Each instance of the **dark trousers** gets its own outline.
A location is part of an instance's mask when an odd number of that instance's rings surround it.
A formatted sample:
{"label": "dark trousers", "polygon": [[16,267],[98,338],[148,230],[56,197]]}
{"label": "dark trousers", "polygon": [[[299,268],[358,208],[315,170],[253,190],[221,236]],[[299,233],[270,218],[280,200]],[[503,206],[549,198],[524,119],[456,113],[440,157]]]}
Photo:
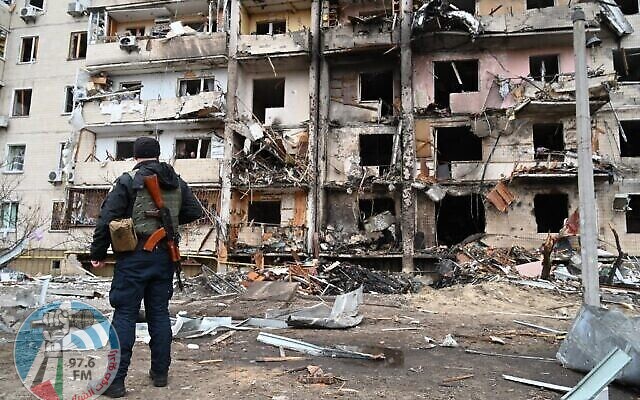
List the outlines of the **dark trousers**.
{"label": "dark trousers", "polygon": [[168,304],[173,292],[173,276],[174,270],[166,250],[157,248],[154,252],[137,251],[118,259],[114,273],[109,298],[111,306],[115,309],[112,324],[118,336],[121,349],[121,357],[118,371],[115,380],[122,380],[126,377],[132,354],[135,338],[136,324],[142,300],[144,299],[146,317],[151,338],[149,345],[151,352],[151,369],[155,372],[164,372],[168,370],[170,363],[172,335],[168,309]]}

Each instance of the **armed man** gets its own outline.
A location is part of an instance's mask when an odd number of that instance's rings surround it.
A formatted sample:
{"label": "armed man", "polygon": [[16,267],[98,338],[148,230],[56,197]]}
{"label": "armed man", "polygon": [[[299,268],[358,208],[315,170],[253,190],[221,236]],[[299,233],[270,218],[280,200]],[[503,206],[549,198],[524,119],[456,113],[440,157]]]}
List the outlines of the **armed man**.
{"label": "armed man", "polygon": [[177,226],[195,221],[203,216],[203,210],[187,185],[169,164],[159,162],[160,148],[158,141],[150,137],[139,137],[134,144],[134,157],[137,163],[133,169],[118,178],[104,201],[94,233],[91,248],[91,262],[94,268],[103,268],[110,244],[117,260],[109,296],[110,305],[115,309],[112,324],[119,338],[121,350],[120,364],[115,379],[104,395],[114,398],[123,397],[126,392],[124,383],[130,363],[135,337],[135,330],[142,299],[150,334],[151,366],[149,373],[155,387],[167,386],[170,361],[172,335],[168,309],[168,304],[173,292],[173,275],[175,271],[181,286],[180,276]]}

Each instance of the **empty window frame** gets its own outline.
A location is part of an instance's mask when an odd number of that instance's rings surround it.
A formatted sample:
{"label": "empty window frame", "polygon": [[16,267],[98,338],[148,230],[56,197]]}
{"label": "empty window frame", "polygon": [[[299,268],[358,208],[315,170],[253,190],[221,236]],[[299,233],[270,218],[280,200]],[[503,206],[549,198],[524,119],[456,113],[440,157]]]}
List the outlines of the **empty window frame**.
{"label": "empty window frame", "polygon": [[143,26],[141,27],[130,27],[125,29],[125,34],[129,35],[130,36],[141,37],[145,36],[145,27]]}
{"label": "empty window frame", "polygon": [[440,127],[436,128],[435,133],[437,156],[437,174],[438,179],[452,179],[452,171],[451,162],[470,161],[482,161],[482,139],[474,134],[469,126],[462,126],[460,127]]}
{"label": "empty window frame", "polygon": [[216,86],[214,77],[200,77],[202,78],[186,79],[179,79],[179,96],[196,95],[202,92],[210,92],[215,91]]}
{"label": "empty window frame", "polygon": [[540,160],[546,160],[550,159],[556,161],[563,160],[565,146],[564,142],[563,125],[556,123],[543,123],[541,124],[533,124],[533,140],[535,159]]}
{"label": "empty window frame", "polygon": [[175,159],[187,159],[210,158],[211,140],[210,138],[197,138],[193,139],[176,139],[176,148]]}
{"label": "empty window frame", "polygon": [[5,164],[5,172],[22,172],[24,169],[24,162],[26,150],[26,145],[19,144],[21,145],[8,145],[7,150],[7,158]]}
{"label": "empty window frame", "polygon": [[36,61],[38,48],[39,37],[35,36],[31,36],[29,37],[23,37],[21,41],[20,55],[19,62],[22,63],[32,63]]}
{"label": "empty window frame", "polygon": [[27,6],[31,6],[39,9],[42,10],[44,9],[44,0],[26,0],[26,4]]}
{"label": "empty window frame", "polygon": [[117,141],[116,144],[116,160],[121,161],[133,158],[134,156],[134,141]]}
{"label": "empty window frame", "polygon": [[633,194],[629,196],[629,205],[626,211],[626,233],[640,233],[640,194]]}
{"label": "empty window frame", "polygon": [[450,4],[456,7],[460,10],[465,11],[471,14],[475,14],[476,12],[476,0],[453,0],[449,2],[451,3]]}
{"label": "empty window frame", "polygon": [[252,109],[253,113],[260,122],[265,123],[266,109],[271,108],[280,108],[285,106],[285,79],[257,79],[253,81],[253,105]]}
{"label": "empty window frame", "polygon": [[534,198],[534,211],[538,233],[558,233],[564,225],[564,221],[568,218],[568,195],[564,193],[552,193],[550,194],[536,194]]}
{"label": "empty window frame", "polygon": [[69,196],[68,207],[66,211],[66,223],[70,226],[78,227],[81,226],[94,226],[100,213],[101,205],[109,191],[106,189],[76,189],[69,191]]}
{"label": "empty window frame", "polygon": [[72,112],[74,108],[75,103],[74,102],[74,87],[72,86],[66,86],[65,88],[63,113],[68,114]]}
{"label": "empty window frame", "polygon": [[71,60],[83,59],[86,58],[87,48],[87,31],[83,32],[72,32],[70,36],[69,54],[68,57]]}
{"label": "empty window frame", "polygon": [[619,129],[620,151],[620,155],[623,157],[640,157],[640,120],[629,120],[625,121],[620,121]]}
{"label": "empty window frame", "polygon": [[25,117],[30,115],[30,111],[32,96],[32,89],[16,89],[14,92],[13,106],[12,111],[12,117]]}
{"label": "empty window frame", "polygon": [[530,75],[534,80],[546,82],[551,82],[556,79],[559,73],[559,60],[558,55],[538,55],[538,56],[529,56],[529,67]]}
{"label": "empty window frame", "polygon": [[543,8],[552,7],[555,5],[554,0],[526,0],[526,8],[529,9],[536,9]]}
{"label": "empty window frame", "polygon": [[53,201],[52,208],[50,230],[55,231],[63,231],[68,229],[65,219],[65,201],[57,201]]}
{"label": "empty window frame", "polygon": [[479,88],[479,64],[478,60],[456,60],[452,61],[437,61],[433,63],[434,73],[434,101],[436,105],[442,108],[449,108],[450,104],[450,94],[454,93],[473,92],[477,92]]}
{"label": "empty window frame", "polygon": [[629,15],[638,14],[639,12],[639,4],[638,0],[615,0],[615,3],[619,6],[621,10],[624,15]]}
{"label": "empty window frame", "polygon": [[248,212],[248,220],[249,222],[280,226],[281,222],[281,201],[254,201],[249,203]]}
{"label": "empty window frame", "polygon": [[8,31],[2,28],[0,28],[0,59],[5,59],[6,51],[6,45],[7,41]]}
{"label": "empty window frame", "polygon": [[61,260],[51,260],[51,270],[59,270],[61,267]]}
{"label": "empty window frame", "polygon": [[635,82],[640,81],[640,48],[622,48],[618,50],[613,50],[613,58],[614,68],[619,78],[618,80],[624,82]]}
{"label": "empty window frame", "polygon": [[256,34],[261,35],[265,35],[282,34],[286,33],[286,20],[274,20],[272,21],[261,21],[256,23]]}
{"label": "empty window frame", "polygon": [[388,171],[391,164],[394,134],[364,134],[359,136],[359,144],[360,166],[378,166],[380,174]]}
{"label": "empty window frame", "polygon": [[382,103],[382,109],[381,111],[383,116],[392,115],[393,113],[394,86],[393,71],[389,70],[388,71],[370,72],[361,73],[359,77],[359,96],[361,102],[373,101]]}
{"label": "empty window frame", "polygon": [[17,226],[19,203],[17,202],[3,202],[0,206],[0,231],[9,232],[15,231]]}
{"label": "empty window frame", "polygon": [[59,150],[58,165],[58,169],[60,169],[64,168],[64,152],[66,144],[67,143],[63,142],[59,144]]}
{"label": "empty window frame", "polygon": [[121,82],[119,85],[120,90],[127,91],[141,90],[142,86],[143,86],[141,81],[129,81],[127,82]]}
{"label": "empty window frame", "polygon": [[456,196],[446,195],[442,201],[436,204],[436,219],[437,239],[438,245],[454,245],[459,243],[468,237],[475,234],[484,232],[486,224],[485,214],[485,210],[482,196],[478,194],[470,194],[472,195]]}

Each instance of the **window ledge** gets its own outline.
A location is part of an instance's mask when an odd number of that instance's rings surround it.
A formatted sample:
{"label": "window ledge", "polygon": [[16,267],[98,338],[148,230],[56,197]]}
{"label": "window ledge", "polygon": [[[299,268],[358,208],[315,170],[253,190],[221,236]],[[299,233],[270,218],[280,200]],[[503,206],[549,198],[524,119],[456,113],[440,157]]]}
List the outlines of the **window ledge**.
{"label": "window ledge", "polygon": [[16,116],[13,115],[9,117],[13,119],[16,118],[29,118],[30,116],[31,115],[20,116]]}
{"label": "window ledge", "polygon": [[17,65],[27,65],[34,64],[38,61],[31,61],[27,62],[17,62]]}
{"label": "window ledge", "polygon": [[3,174],[12,175],[22,174],[25,172],[23,171],[17,171],[6,170],[2,171]]}

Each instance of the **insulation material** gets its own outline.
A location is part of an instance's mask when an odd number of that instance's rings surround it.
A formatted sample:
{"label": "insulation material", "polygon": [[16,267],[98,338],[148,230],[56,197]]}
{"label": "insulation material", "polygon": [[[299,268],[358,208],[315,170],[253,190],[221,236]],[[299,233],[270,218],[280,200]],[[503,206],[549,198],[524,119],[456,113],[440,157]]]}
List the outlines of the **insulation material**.
{"label": "insulation material", "polygon": [[431,124],[430,121],[417,119],[419,120],[415,120],[416,153],[416,158],[432,158]]}
{"label": "insulation material", "polygon": [[501,212],[506,213],[509,207],[516,199],[514,195],[509,191],[507,187],[503,182],[499,182],[485,197]]}

